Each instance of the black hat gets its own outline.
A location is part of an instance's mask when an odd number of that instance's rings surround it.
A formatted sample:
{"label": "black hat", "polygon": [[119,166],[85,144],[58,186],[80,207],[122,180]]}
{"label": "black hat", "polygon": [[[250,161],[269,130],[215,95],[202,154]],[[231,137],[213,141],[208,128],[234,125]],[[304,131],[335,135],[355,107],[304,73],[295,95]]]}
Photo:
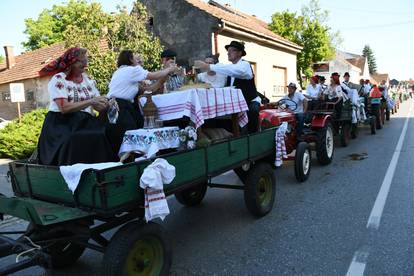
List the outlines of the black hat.
{"label": "black hat", "polygon": [[335,72],[331,74],[331,77],[336,76],[340,77],[339,73]]}
{"label": "black hat", "polygon": [[319,81],[324,81],[327,79],[323,76],[319,75],[318,76]]}
{"label": "black hat", "polygon": [[225,48],[227,51],[229,47],[231,47],[235,48],[240,51],[242,52],[242,56],[245,56],[246,55],[244,43],[236,41],[231,41],[231,43],[230,44],[225,46]]}
{"label": "black hat", "polygon": [[345,72],[344,75],[344,77],[348,76],[349,78],[350,76],[349,72]]}
{"label": "black hat", "polygon": [[168,49],[164,50],[161,54],[161,58],[172,58],[177,56],[176,52],[170,49]]}

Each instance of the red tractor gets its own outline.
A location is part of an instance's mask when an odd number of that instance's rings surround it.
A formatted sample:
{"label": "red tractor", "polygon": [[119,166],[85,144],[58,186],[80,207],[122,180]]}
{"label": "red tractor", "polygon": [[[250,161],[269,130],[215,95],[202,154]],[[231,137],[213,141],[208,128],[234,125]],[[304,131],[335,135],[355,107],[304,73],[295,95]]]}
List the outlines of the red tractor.
{"label": "red tractor", "polygon": [[[298,138],[296,132],[298,123],[294,112],[297,107],[295,102],[285,99],[283,99],[275,104],[270,103],[262,106],[260,113],[260,125],[262,129],[270,127],[279,126],[284,122],[287,122],[288,126],[285,139],[286,151],[289,154],[296,150],[295,156],[287,159],[295,161],[295,173],[296,179],[300,182],[306,181],[310,173],[311,163],[311,153],[312,149],[316,152],[316,156],[319,163],[323,165],[331,164],[334,152],[334,133],[331,121],[331,115],[323,112],[314,112],[306,114],[308,118],[305,122],[302,137]],[[290,103],[290,109],[284,109],[281,107],[287,101],[293,102],[294,109]],[[313,147],[310,146],[312,143]]]}

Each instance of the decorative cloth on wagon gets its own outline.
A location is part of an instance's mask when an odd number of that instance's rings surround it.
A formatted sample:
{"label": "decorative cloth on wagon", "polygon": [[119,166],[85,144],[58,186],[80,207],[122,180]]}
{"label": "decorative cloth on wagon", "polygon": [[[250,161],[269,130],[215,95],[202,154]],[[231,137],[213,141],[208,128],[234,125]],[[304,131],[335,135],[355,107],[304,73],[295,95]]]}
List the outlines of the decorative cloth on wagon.
{"label": "decorative cloth on wagon", "polygon": [[165,159],[157,158],[155,161],[145,168],[143,173],[141,176],[139,185],[144,191],[145,198],[144,202],[145,206],[145,218],[147,222],[152,220],[156,218],[160,218],[163,220],[170,213],[163,189],[163,185],[170,184],[174,179],[176,175],[175,167],[168,163]]}
{"label": "decorative cloth on wagon", "polygon": [[154,157],[159,150],[166,149],[178,148],[180,145],[179,127],[162,127],[164,128],[145,129],[129,130],[125,132],[123,140],[118,154],[121,160],[122,161],[128,158],[130,152],[136,152],[144,154],[143,159]]}
{"label": "decorative cloth on wagon", "polygon": [[287,158],[287,155],[285,143],[285,136],[288,126],[287,122],[283,122],[280,126],[276,131],[275,135],[276,149],[276,153],[275,166],[277,167],[281,166],[283,162],[283,158]]}
{"label": "decorative cloth on wagon", "polygon": [[100,170],[112,167],[123,165],[121,162],[107,162],[103,163],[99,163],[89,164],[79,163],[72,165],[64,166],[60,166],[59,168],[60,172],[68,186],[69,189],[74,193],[76,189],[79,184],[81,177],[82,174],[85,170],[90,169]]}
{"label": "decorative cloth on wagon", "polygon": [[[248,122],[247,112],[248,107],[241,90],[230,87],[226,87],[224,88],[213,88],[209,89],[199,88],[159,95],[154,95],[152,99],[158,109],[159,118],[164,121],[179,119],[184,116],[189,117],[192,122],[194,123],[196,128],[200,127],[206,119],[210,119],[225,115],[237,113],[239,125],[241,127],[245,126]],[[146,99],[141,97],[140,101],[141,105],[145,105]]]}

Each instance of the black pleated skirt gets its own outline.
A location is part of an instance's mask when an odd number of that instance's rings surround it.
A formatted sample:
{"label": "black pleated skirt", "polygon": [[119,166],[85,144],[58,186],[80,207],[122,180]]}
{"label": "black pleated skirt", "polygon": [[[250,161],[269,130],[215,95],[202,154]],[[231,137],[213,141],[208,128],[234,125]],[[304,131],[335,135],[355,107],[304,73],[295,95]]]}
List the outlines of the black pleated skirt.
{"label": "black pleated skirt", "polygon": [[50,112],[46,116],[39,139],[38,146],[38,151],[39,163],[45,165],[70,165],[78,163],[90,163],[113,162],[119,161],[118,153],[124,134],[124,130],[117,125],[106,124],[100,121],[88,113],[80,111],[68,114],[63,114],[59,112]]}
{"label": "black pleated skirt", "polygon": [[118,102],[119,110],[117,124],[121,127],[126,130],[131,130],[136,129],[143,128],[144,124],[144,119],[139,109],[138,103],[133,103],[129,101],[122,99],[116,98],[117,104]]}

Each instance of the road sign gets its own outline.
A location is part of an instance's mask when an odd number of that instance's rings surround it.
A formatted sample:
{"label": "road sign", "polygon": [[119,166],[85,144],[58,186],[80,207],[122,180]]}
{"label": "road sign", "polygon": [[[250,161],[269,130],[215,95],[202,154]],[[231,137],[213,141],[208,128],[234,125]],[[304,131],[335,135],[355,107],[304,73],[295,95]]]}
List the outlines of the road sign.
{"label": "road sign", "polygon": [[25,102],[24,84],[22,83],[10,83],[10,90],[11,102]]}

